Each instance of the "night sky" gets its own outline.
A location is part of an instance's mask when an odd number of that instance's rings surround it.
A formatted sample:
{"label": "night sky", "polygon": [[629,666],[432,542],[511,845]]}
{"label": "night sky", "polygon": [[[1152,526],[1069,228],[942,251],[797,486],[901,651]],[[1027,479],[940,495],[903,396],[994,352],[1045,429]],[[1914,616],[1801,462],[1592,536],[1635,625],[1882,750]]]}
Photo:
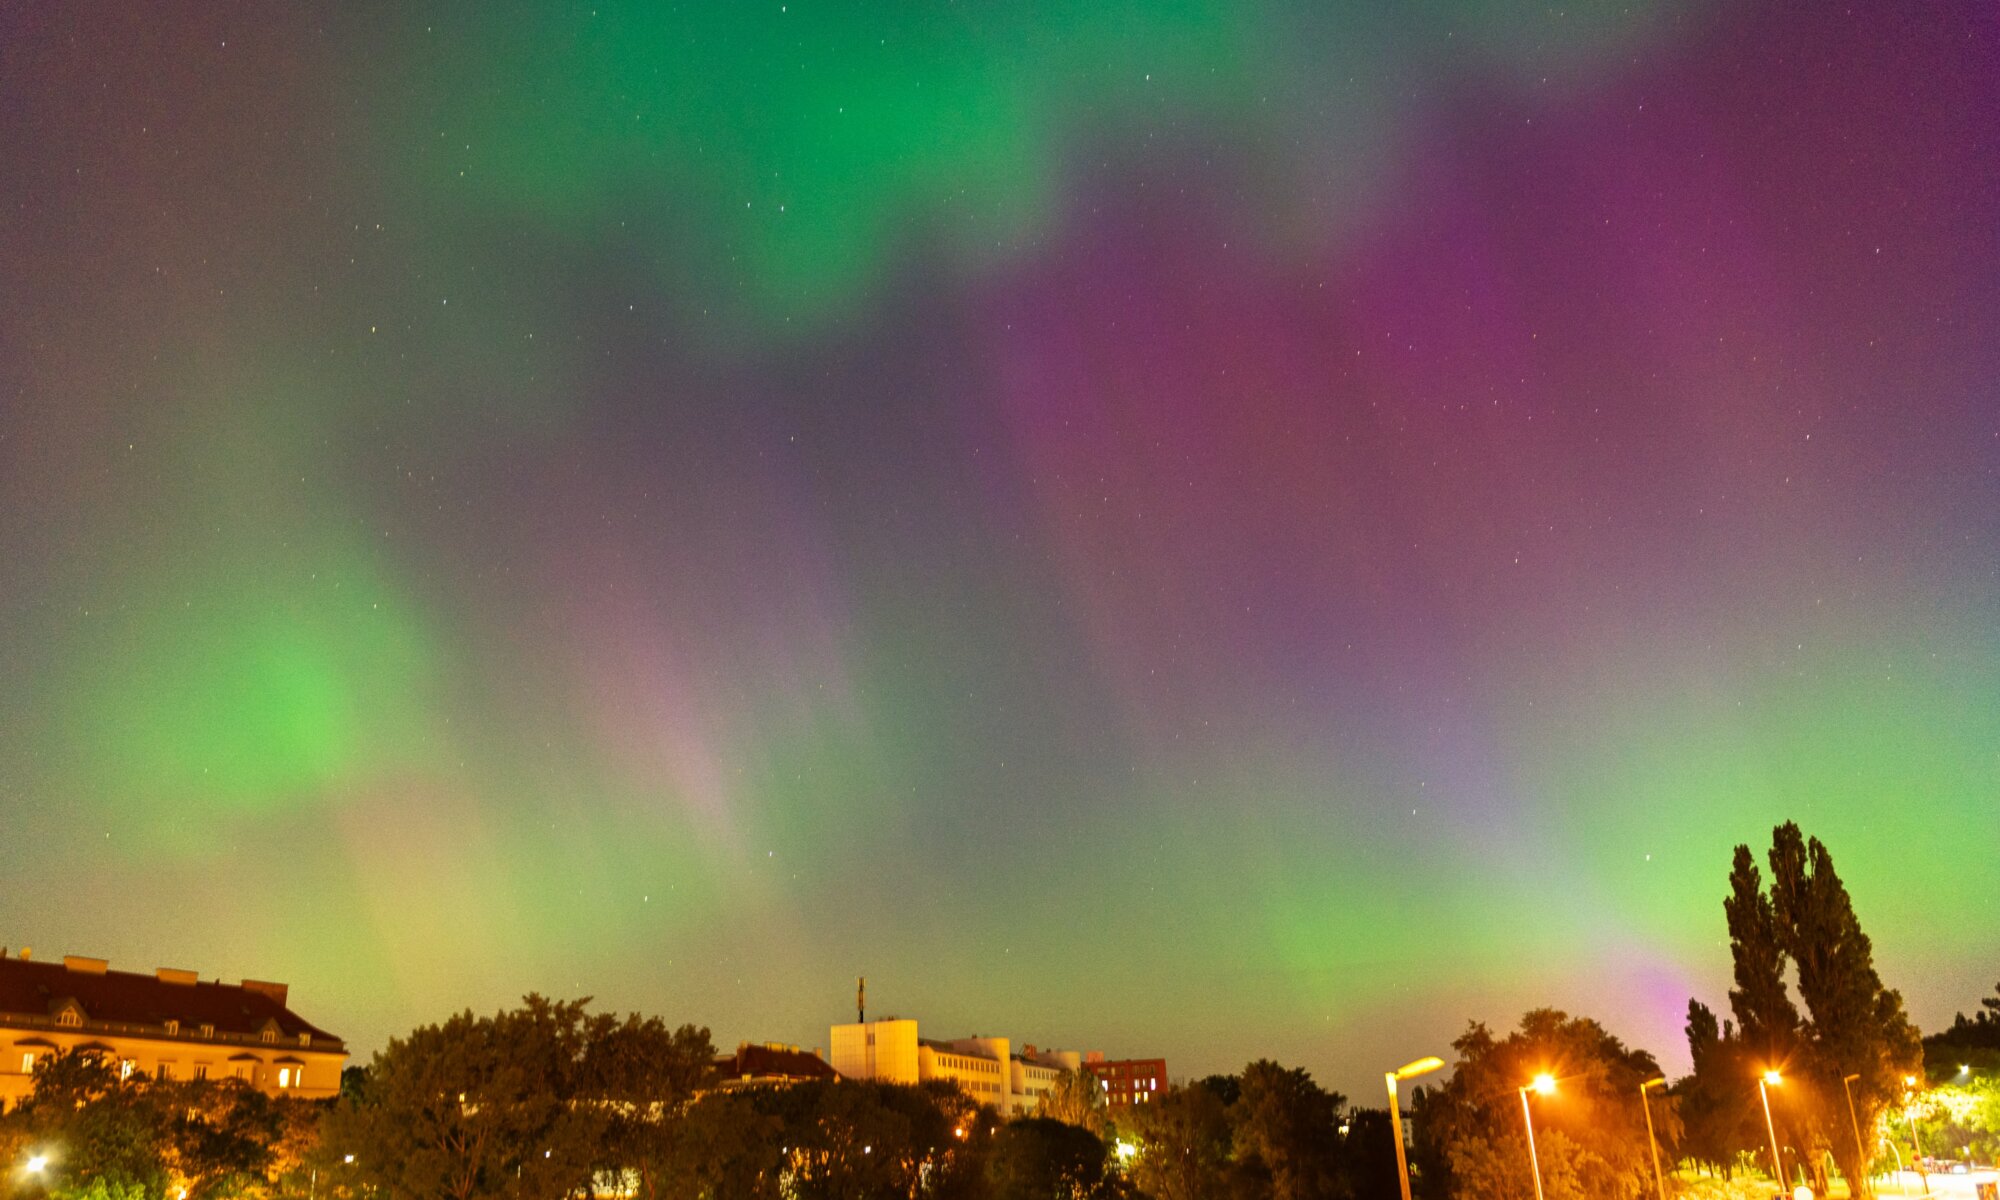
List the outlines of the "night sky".
{"label": "night sky", "polygon": [[866,973],[873,1014],[919,1016],[932,1036],[979,1033],[1167,1060],[1176,1076],[1276,1057],[1367,1100],[1381,1071],[1539,1003],[1587,1013],[1683,1070],[1686,1000],[1726,1001],[1729,962],[1721,907],[1731,847],[1790,817],[1830,844],[1890,983],[1929,1028],[1991,991],[2000,944],[2000,11],[1992,3],[1593,5],[1166,0],[453,3],[14,3],[0,22],[0,942],[292,983],[299,1010],[366,1053],[416,1023],[542,991],[712,1025],[718,1038],[824,1043]]}

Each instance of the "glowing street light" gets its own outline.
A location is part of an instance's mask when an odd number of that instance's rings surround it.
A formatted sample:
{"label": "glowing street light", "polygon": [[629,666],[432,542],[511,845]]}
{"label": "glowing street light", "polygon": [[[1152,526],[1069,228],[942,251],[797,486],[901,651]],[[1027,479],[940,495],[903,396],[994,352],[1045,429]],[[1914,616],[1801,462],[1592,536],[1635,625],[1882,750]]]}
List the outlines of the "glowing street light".
{"label": "glowing street light", "polygon": [[1785,1181],[1780,1154],[1768,1098],[1768,1087],[1783,1083],[1782,1077],[1777,1070],[1765,1070],[1759,1080],[1758,1086],[1766,1119],[1774,1170],[1774,1181],[1782,1188]]}
{"label": "glowing street light", "polygon": [[1534,1137],[1531,1111],[1527,1095],[1531,1089],[1542,1095],[1551,1095],[1556,1089],[1556,1079],[1549,1073],[1540,1073],[1535,1076],[1530,1083],[1517,1089],[1521,1100],[1537,1200],[1545,1200]]}
{"label": "glowing street light", "polygon": [[[1434,1055],[1406,1064],[1395,1071],[1385,1073],[1386,1087],[1391,1104],[1392,1124],[1392,1135],[1395,1147],[1401,1200],[1412,1200],[1406,1155],[1401,1127],[1398,1084],[1402,1080],[1433,1072],[1443,1067],[1443,1061]],[[1344,1125],[1341,1132],[1347,1132]]]}
{"label": "glowing street light", "polygon": [[48,1157],[44,1154],[35,1154],[27,1158],[24,1164],[25,1171],[30,1174],[39,1174],[45,1170],[48,1165]]}
{"label": "glowing street light", "polygon": [[1658,1076],[1643,1082],[1639,1089],[1646,1121],[1649,1145],[1660,1200],[1666,1200],[1662,1171],[1660,1165],[1657,1140],[1650,1116],[1649,1090],[1657,1086],[1664,1087],[1667,1083],[1665,1076]]}

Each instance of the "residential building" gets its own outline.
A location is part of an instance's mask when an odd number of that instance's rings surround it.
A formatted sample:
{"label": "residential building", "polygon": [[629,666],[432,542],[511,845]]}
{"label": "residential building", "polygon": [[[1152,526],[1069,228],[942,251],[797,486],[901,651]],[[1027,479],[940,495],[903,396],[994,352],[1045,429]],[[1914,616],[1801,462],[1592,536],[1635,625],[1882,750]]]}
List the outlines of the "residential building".
{"label": "residential building", "polygon": [[716,1087],[724,1091],[759,1086],[779,1086],[808,1081],[839,1078],[837,1074],[816,1048],[806,1051],[797,1046],[774,1042],[758,1043],[740,1043],[735,1054],[718,1057],[715,1061]]}
{"label": "residential building", "polygon": [[942,1079],[958,1083],[972,1098],[1009,1116],[1031,1113],[1062,1071],[1079,1068],[1083,1056],[1073,1051],[1042,1049],[1027,1043],[1016,1053],[1009,1038],[975,1036],[946,1041],[920,1038],[917,1020],[892,1018],[832,1026],[830,1064],[842,1077],[912,1084]]}
{"label": "residential building", "polygon": [[233,984],[200,981],[194,971],[162,968],[150,974],[110,970],[105,959],[71,955],[58,962],[33,961],[28,950],[13,958],[0,948],[0,1102],[10,1106],[31,1092],[33,1067],[44,1057],[69,1049],[101,1054],[127,1076],[137,1073],[160,1079],[236,1078],[274,1095],[320,1098],[336,1095],[347,1054],[341,1039],[305,1021],[288,1007],[288,985],[254,980]]}
{"label": "residential building", "polygon": [[1098,1077],[1105,1090],[1110,1107],[1117,1108],[1152,1102],[1168,1088],[1165,1059],[1138,1059],[1106,1060],[1100,1055],[1093,1055],[1085,1059],[1084,1067]]}

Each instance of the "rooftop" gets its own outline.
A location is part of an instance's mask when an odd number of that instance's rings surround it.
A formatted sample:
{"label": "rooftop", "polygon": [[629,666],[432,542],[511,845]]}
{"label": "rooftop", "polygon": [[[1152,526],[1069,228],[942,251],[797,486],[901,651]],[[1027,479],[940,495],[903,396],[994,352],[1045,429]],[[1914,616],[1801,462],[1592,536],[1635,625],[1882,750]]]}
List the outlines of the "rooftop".
{"label": "rooftop", "polygon": [[[193,971],[163,968],[148,974],[110,970],[107,960],[73,955],[58,963],[9,956],[0,949],[0,1025],[43,1029],[62,1026],[61,1013],[74,1008],[84,1029],[124,1026],[123,1032],[195,1038],[208,1026],[217,1040],[260,1038],[269,1027],[280,1040],[295,1044],[303,1033],[314,1043],[340,1044],[340,1038],[307,1022],[289,1009],[286,984],[249,980],[236,984],[201,982]],[[169,1021],[178,1024],[178,1034],[167,1032]]]}

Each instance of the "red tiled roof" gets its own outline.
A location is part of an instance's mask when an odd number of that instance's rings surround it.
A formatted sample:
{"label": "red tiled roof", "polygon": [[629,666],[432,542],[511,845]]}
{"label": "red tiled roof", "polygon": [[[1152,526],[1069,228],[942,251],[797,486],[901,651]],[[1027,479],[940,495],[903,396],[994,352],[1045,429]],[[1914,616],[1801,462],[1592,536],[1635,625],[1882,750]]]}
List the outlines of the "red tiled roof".
{"label": "red tiled roof", "polygon": [[213,1026],[217,1034],[257,1036],[274,1020],[281,1039],[295,1043],[302,1032],[317,1041],[340,1041],[337,1037],[303,1020],[269,993],[217,982],[169,983],[153,975],[111,970],[98,971],[74,970],[59,963],[0,957],[0,1025],[19,1023],[9,1017],[25,1017],[45,1026],[66,999],[81,1005],[87,1028],[98,1022],[158,1027],[170,1020],[178,1020],[183,1036],[195,1036],[202,1025]]}
{"label": "red tiled roof", "polygon": [[818,1056],[810,1052],[779,1049],[757,1044],[746,1044],[734,1054],[718,1058],[715,1063],[718,1081],[725,1082],[749,1078],[832,1079],[838,1075],[831,1066]]}

